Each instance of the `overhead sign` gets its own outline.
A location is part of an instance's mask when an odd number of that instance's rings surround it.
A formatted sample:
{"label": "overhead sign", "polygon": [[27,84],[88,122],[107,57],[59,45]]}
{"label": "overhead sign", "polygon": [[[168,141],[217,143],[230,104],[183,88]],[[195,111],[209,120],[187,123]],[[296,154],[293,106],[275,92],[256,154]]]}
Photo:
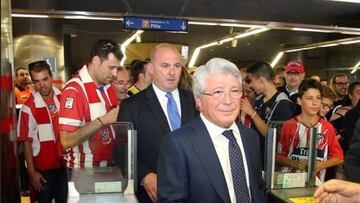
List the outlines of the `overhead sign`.
{"label": "overhead sign", "polygon": [[174,31],[178,31],[187,32],[188,30],[188,21],[186,20],[173,19],[165,18],[157,18],[137,17],[130,17],[124,16],[124,29],[148,30],[153,30]]}

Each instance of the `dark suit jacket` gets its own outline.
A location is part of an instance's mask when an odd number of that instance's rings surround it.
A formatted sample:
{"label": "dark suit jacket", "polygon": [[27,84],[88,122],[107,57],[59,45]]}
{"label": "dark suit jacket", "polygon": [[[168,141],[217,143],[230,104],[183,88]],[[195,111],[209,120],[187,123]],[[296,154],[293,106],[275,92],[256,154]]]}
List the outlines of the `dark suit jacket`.
{"label": "dark suit jacket", "polygon": [[[158,165],[158,202],[186,202],[197,203],[201,202],[212,203],[226,203],[230,202],[229,194],[224,174],[213,144],[210,136],[203,122],[200,117],[181,128],[164,137],[161,147]],[[265,202],[264,197],[263,182],[261,176],[259,146],[259,138],[255,131],[238,124],[245,152],[248,165],[250,187],[252,202],[260,203]]]}
{"label": "dark suit jacket", "polygon": [[[161,138],[171,131],[165,114],[155,93],[151,84],[148,88],[131,97],[126,99],[121,102],[120,109],[117,120],[123,122],[132,122],[136,131],[137,129],[137,153],[138,158],[137,167],[137,196],[140,202],[151,202],[141,184],[142,179],[149,173],[152,172],[157,173],[157,162],[160,148]],[[181,121],[183,125],[195,118],[198,113],[195,106],[193,94],[191,92],[179,89],[179,93],[181,106]]]}

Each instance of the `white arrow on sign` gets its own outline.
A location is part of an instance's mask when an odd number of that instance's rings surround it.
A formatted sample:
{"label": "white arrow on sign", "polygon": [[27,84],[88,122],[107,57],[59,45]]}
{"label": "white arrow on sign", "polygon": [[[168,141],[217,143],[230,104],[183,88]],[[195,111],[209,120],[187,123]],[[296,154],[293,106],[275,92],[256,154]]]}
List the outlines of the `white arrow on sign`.
{"label": "white arrow on sign", "polygon": [[126,22],[127,26],[130,26],[135,23],[129,20],[127,21]]}
{"label": "white arrow on sign", "polygon": [[186,26],[184,22],[183,23],[181,27],[183,31],[184,30],[186,29]]}

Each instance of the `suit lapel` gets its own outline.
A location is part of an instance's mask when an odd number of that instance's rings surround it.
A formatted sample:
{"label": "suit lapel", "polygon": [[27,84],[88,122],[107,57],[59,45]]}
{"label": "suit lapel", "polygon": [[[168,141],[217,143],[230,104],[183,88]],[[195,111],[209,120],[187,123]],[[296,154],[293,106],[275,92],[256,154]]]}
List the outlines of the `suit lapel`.
{"label": "suit lapel", "polygon": [[158,120],[160,125],[166,134],[167,133],[171,131],[165,114],[156,95],[152,85],[150,85],[146,90],[146,98],[147,96],[146,102],[149,108],[153,112],[154,118]]}
{"label": "suit lapel", "polygon": [[224,175],[222,170],[221,165],[214,147],[209,134],[205,126],[200,117],[197,118],[198,121],[196,126],[193,126],[195,133],[192,134],[191,139],[192,142],[205,171],[209,178],[213,186],[217,192],[224,202],[229,202],[230,198],[228,192],[228,190]]}

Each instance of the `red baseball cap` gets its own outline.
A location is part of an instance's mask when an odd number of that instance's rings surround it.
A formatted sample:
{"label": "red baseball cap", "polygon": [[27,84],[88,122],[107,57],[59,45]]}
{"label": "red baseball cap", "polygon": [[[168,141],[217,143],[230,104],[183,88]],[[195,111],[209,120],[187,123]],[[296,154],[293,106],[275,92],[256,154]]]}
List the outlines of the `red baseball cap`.
{"label": "red baseball cap", "polygon": [[286,73],[291,72],[296,72],[301,74],[304,73],[304,68],[302,63],[298,61],[293,60],[293,61],[288,62],[288,64],[286,66],[285,71]]}

